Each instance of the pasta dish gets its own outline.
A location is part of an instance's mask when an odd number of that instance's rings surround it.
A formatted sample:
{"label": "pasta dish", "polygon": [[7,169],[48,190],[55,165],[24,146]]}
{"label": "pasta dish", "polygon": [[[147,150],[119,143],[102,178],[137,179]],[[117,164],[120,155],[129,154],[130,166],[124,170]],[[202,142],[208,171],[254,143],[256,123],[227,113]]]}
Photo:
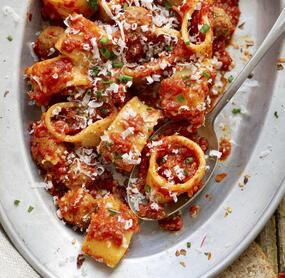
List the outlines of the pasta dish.
{"label": "pasta dish", "polygon": [[[193,196],[201,187],[206,170],[205,153],[207,149],[207,140],[198,136],[196,131],[204,123],[206,115],[213,107],[230,79],[225,78],[225,73],[232,68],[233,62],[226,49],[239,21],[238,0],[42,0],[42,17],[51,23],[42,30],[33,45],[38,61],[26,69],[26,77],[29,88],[28,93],[30,100],[42,109],[42,117],[31,125],[31,154],[48,186],[48,190],[55,202],[58,217],[72,228],[85,234],[81,252],[110,267],[115,267],[125,254],[135,233],[139,232],[139,223],[137,215],[157,219],[161,228],[175,232],[183,227],[181,215],[165,218],[164,206],[177,201],[180,195]],[[154,133],[167,121],[172,121],[171,127],[158,137]],[[126,201],[127,191],[135,205],[135,214],[129,207]],[[139,174],[129,182],[129,177],[135,166]]]}

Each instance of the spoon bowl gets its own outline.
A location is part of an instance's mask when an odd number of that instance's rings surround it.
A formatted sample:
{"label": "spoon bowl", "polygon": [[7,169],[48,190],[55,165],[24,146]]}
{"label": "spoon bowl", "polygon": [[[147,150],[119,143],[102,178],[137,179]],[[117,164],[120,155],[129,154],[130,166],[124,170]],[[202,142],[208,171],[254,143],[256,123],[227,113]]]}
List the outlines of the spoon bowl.
{"label": "spoon bowl", "polygon": [[[285,31],[285,8],[284,8],[271,30],[263,41],[261,45],[254,55],[241,72],[233,81],[224,94],[218,101],[213,110],[206,117],[204,125],[198,129],[197,133],[199,137],[203,137],[207,139],[208,143],[208,149],[206,153],[206,163],[207,167],[205,175],[203,179],[201,188],[191,197],[186,194],[178,196],[177,202],[169,204],[165,206],[165,214],[162,218],[168,217],[176,213],[190,204],[201,192],[205,187],[213,174],[218,161],[217,154],[215,152],[211,153],[214,149],[216,152],[219,148],[218,139],[214,127],[215,119],[236,93],[240,87],[252,72],[267,52]],[[127,193],[128,204],[135,214],[140,218],[144,220],[159,220],[155,219],[143,217],[140,217],[137,212],[137,208],[131,194],[134,189],[132,180],[137,176],[139,167],[135,166],[132,172],[129,181]],[[168,122],[156,131],[152,137],[153,138],[162,134],[172,122]],[[140,199],[144,202],[144,197],[141,193]]]}
{"label": "spoon bowl", "polygon": [[[177,197],[177,201],[169,203],[164,205],[165,216],[158,218],[153,219],[153,218],[142,217],[138,215],[137,208],[136,203],[131,196],[133,195],[129,192],[132,190],[127,190],[128,194],[127,195],[129,205],[133,212],[137,214],[140,219],[148,221],[159,220],[173,215],[190,204],[203,190],[212,176],[218,161],[218,157],[210,154],[212,150],[217,151],[219,147],[218,140],[211,117],[207,117],[204,126],[200,127],[197,131],[198,138],[199,137],[207,138],[208,148],[205,154],[206,158],[206,172],[203,178],[202,182],[202,186],[196,191],[194,195],[190,197],[186,194],[182,194]],[[160,128],[152,135],[151,139],[158,137],[164,133],[173,123],[169,121]],[[134,167],[129,180],[128,189],[133,188],[133,181],[138,175],[139,167],[138,165]]]}

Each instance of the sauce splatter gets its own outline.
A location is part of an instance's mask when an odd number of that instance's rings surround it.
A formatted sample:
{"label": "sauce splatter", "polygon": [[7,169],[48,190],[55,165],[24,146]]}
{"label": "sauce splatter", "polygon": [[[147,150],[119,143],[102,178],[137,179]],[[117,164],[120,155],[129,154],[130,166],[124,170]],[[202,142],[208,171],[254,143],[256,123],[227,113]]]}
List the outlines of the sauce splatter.
{"label": "sauce splatter", "polygon": [[199,215],[200,210],[200,206],[198,205],[192,205],[189,209],[190,216],[193,218],[197,217],[198,213]]}
{"label": "sauce splatter", "polygon": [[221,159],[220,157],[220,161],[224,161],[228,158],[231,153],[232,147],[232,145],[229,139],[223,138],[220,142],[219,150],[222,154]]}
{"label": "sauce splatter", "polygon": [[216,175],[215,180],[218,184],[219,183],[223,181],[228,175],[227,173],[223,173]]}

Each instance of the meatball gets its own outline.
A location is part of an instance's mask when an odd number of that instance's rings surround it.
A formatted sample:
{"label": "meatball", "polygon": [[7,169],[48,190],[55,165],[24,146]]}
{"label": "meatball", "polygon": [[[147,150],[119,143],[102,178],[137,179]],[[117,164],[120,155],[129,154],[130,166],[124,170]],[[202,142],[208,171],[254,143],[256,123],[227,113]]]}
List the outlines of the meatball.
{"label": "meatball", "polygon": [[218,7],[214,7],[213,10],[213,23],[214,35],[217,37],[223,37],[227,39],[229,39],[234,31],[235,30],[235,26],[233,23],[230,15],[226,13],[227,12],[223,9]]}
{"label": "meatball", "polygon": [[58,200],[58,206],[60,211],[60,215],[64,221],[81,229],[84,229],[88,227],[91,218],[91,214],[96,211],[97,203],[95,199],[88,193],[81,188],[77,189],[74,189],[67,192],[63,197]]}
{"label": "meatball", "polygon": [[32,156],[36,163],[46,170],[50,169],[57,165],[64,163],[65,153],[66,149],[64,144],[58,142],[48,131],[46,127],[43,122],[35,123],[33,127],[33,133],[31,143],[31,148]]}
{"label": "meatball", "polygon": [[55,46],[56,43],[60,35],[64,33],[64,29],[60,27],[54,26],[47,26],[41,33],[37,39],[35,43],[34,50],[38,57],[42,60],[43,60],[47,59],[51,57],[56,53]]}

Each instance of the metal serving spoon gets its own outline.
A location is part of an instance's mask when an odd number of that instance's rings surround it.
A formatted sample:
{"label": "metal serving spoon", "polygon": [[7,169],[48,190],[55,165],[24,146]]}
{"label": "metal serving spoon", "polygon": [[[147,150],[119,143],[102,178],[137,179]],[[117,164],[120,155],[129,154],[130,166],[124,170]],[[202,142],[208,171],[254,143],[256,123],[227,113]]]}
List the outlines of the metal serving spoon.
{"label": "metal serving spoon", "polygon": [[[219,147],[218,140],[214,127],[215,121],[219,114],[237,92],[240,87],[259,63],[266,53],[273,45],[277,40],[285,31],[285,8],[284,8],[271,30],[257,51],[238,76],[234,80],[224,94],[218,101],[213,110],[208,114],[207,114],[204,126],[198,129],[198,135],[207,139],[209,144],[208,152],[206,154],[211,150],[218,150]],[[218,162],[218,157],[209,156],[207,160],[207,168],[206,174],[203,180],[203,186],[191,197],[189,197],[185,194],[178,197],[178,201],[170,205],[165,207],[165,215],[163,218],[169,217],[185,207],[196,198],[205,187],[212,175]],[[129,190],[127,190],[128,203],[133,212],[137,214],[134,203]],[[131,174],[128,186],[130,189],[132,178],[136,177],[138,170],[138,166],[135,166]],[[169,123],[167,123],[156,131],[152,137],[161,135]],[[158,220],[150,218],[137,216],[144,220]]]}

